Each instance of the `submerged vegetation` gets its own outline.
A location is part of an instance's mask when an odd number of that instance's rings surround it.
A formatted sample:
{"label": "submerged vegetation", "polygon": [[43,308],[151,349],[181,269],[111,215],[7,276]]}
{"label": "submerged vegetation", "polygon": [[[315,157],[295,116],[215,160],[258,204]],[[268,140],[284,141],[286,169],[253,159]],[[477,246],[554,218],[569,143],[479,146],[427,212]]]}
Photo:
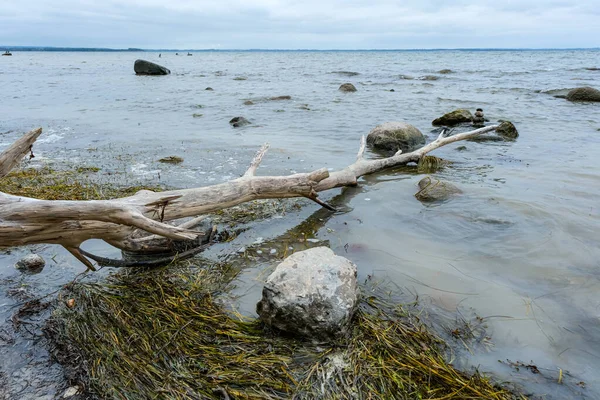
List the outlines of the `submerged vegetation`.
{"label": "submerged vegetation", "polygon": [[143,189],[157,191],[165,190],[160,186],[131,185],[126,187],[105,183],[99,183],[93,176],[101,170],[97,167],[78,167],[72,170],[59,170],[45,166],[40,168],[30,168],[13,171],[6,176],[0,179],[0,191],[10,194],[46,200],[99,200],[130,196]]}
{"label": "submerged vegetation", "polygon": [[102,399],[229,399],[511,399],[520,398],[494,385],[478,374],[469,376],[456,370],[446,360],[446,346],[440,338],[430,332],[407,308],[386,304],[374,297],[364,299],[354,319],[352,333],[332,344],[315,344],[277,335],[269,331],[257,321],[243,318],[230,311],[218,301],[219,294],[225,291],[238,272],[228,264],[218,264],[204,269],[188,264],[155,270],[127,271],[110,276],[104,283],[75,283],[63,292],[56,310],[48,323],[46,331],[54,346],[53,352],[66,368],[71,380]]}

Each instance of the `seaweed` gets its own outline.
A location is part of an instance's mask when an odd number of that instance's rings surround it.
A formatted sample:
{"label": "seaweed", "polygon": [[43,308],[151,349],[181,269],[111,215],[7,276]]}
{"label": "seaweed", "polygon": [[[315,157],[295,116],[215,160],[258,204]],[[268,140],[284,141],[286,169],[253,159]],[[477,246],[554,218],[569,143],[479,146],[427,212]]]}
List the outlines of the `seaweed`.
{"label": "seaweed", "polygon": [[78,167],[73,170],[54,169],[47,166],[39,168],[29,168],[13,171],[6,176],[0,179],[0,191],[10,194],[45,200],[99,200],[130,196],[141,190],[163,191],[164,187],[137,184],[124,187],[104,182],[99,182],[89,177],[101,171],[96,167]]}
{"label": "seaweed", "polygon": [[110,276],[103,282],[74,284],[65,289],[45,330],[53,346],[53,353],[71,375],[70,379],[102,399],[290,399],[510,399],[523,398],[497,386],[478,373],[469,375],[456,370],[448,361],[448,346],[413,315],[410,307],[387,303],[373,296],[364,299],[352,322],[353,327],[348,335],[331,343],[315,343],[273,332],[257,320],[245,318],[226,308],[218,299],[239,271],[224,263],[202,268],[189,263],[160,269],[121,272]]}

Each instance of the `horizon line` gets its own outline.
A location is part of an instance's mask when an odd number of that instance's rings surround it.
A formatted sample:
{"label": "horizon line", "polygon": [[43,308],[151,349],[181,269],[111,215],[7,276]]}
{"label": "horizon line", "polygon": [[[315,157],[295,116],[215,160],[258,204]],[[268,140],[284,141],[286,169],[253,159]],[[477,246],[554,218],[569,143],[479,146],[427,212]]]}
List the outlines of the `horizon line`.
{"label": "horizon line", "polygon": [[207,52],[213,51],[266,52],[300,51],[327,52],[342,52],[346,51],[351,52],[366,52],[387,51],[391,52],[412,51],[537,51],[576,50],[600,50],[600,47],[559,47],[553,48],[521,47],[475,47],[471,48],[467,47],[445,48],[421,48],[371,49],[367,48],[347,49],[320,49],[302,48],[290,49],[280,48],[274,49],[264,48],[208,48],[202,49],[184,48],[180,49],[172,48],[137,48],[133,47],[127,48],[95,47],[34,46],[30,45],[14,45],[12,46],[0,45],[0,49],[17,49],[27,51],[95,51],[122,52],[182,52],[186,51]]}

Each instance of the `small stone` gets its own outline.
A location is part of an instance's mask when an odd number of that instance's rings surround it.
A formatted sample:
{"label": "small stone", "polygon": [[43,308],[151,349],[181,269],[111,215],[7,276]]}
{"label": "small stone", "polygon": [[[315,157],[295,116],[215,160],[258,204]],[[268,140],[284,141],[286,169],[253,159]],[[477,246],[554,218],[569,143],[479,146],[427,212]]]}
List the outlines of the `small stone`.
{"label": "small stone", "polygon": [[349,83],[345,83],[341,85],[338,90],[339,90],[343,92],[356,92],[357,90],[355,86],[353,84]]}
{"label": "small stone", "polygon": [[395,90],[393,89],[388,90],[391,92],[395,92]]}
{"label": "small stone", "polygon": [[45,265],[45,261],[40,255],[36,254],[31,254],[24,257],[16,263],[15,267],[19,270],[26,273],[34,274],[38,273],[42,271]]}
{"label": "small stone", "polygon": [[249,100],[246,101],[242,104],[247,105],[254,105],[255,103],[253,101]]}
{"label": "small stone", "polygon": [[62,397],[65,398],[69,398],[74,396],[78,394],[79,392],[79,388],[75,386],[68,388],[64,393]]}
{"label": "small stone", "polygon": [[463,145],[461,146],[459,146],[455,149],[458,151],[466,151],[467,149],[467,147]]}
{"label": "small stone", "polygon": [[204,89],[207,91],[211,91],[215,90],[211,87],[208,87]]}
{"label": "small stone", "polygon": [[234,128],[241,127],[252,123],[245,118],[240,116],[241,117],[236,117],[230,120],[229,122]]}
{"label": "small stone", "polygon": [[443,74],[449,74],[454,72],[450,69],[443,69],[439,71],[438,72],[438,73]]}
{"label": "small stone", "polygon": [[66,301],[66,304],[68,308],[73,308],[75,305],[75,299],[71,298]]}

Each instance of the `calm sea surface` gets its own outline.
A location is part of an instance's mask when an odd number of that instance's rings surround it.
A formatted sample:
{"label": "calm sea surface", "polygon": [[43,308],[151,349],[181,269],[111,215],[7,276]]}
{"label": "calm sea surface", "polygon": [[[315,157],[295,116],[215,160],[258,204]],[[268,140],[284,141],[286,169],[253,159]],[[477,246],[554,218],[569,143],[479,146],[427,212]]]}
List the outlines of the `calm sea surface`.
{"label": "calm sea surface", "polygon": [[[268,141],[272,147],[258,172],[267,176],[326,168],[339,169],[353,162],[361,136],[385,121],[407,121],[433,139],[431,120],[455,108],[482,109],[492,122],[505,118],[516,124],[521,136],[514,142],[465,142],[447,146],[433,153],[453,163],[435,175],[458,185],[465,193],[443,204],[423,204],[414,197],[421,174],[404,170],[365,177],[357,189],[346,190],[339,203],[345,211],[326,219],[313,235],[358,264],[360,280],[372,277],[397,286],[398,290],[419,295],[440,310],[485,318],[494,346],[489,352],[474,352],[467,364],[523,385],[529,392],[554,398],[600,399],[600,104],[574,104],[552,96],[557,90],[581,86],[600,87],[600,72],[585,68],[600,67],[600,51],[570,51],[294,52],[197,52],[191,56],[151,53],[16,53],[11,57],[0,57],[0,151],[30,128],[41,126],[45,130],[35,146],[34,165],[98,165],[108,181],[121,172],[145,182],[187,187],[217,183],[240,176],[261,144]],[[14,333],[10,319],[20,301],[18,293],[24,288],[38,295],[54,292],[84,268],[57,246],[35,246],[49,263],[41,274],[22,276],[13,268],[15,261],[32,249],[17,249],[0,255],[0,381],[8,384],[7,398],[51,398],[64,387],[61,368],[49,362],[42,342],[25,331]],[[231,244],[212,251],[213,256],[280,235],[318,209],[310,203],[302,212],[258,225]],[[259,296],[265,265],[243,272],[236,290],[242,311],[250,315]],[[141,57],[172,69],[168,77],[140,77],[133,74],[133,61]],[[542,377],[498,363],[500,359],[536,364]],[[159,164],[158,158],[179,154],[186,162],[177,166]],[[227,124],[235,116],[245,116],[253,124],[238,130]],[[336,90],[344,82],[353,82],[359,91],[347,95]],[[104,255],[117,255],[106,246],[93,242],[86,245]],[[556,383],[561,368],[570,387]],[[267,101],[267,97],[291,95],[288,101]],[[342,191],[334,190],[321,196],[326,200]],[[441,69],[452,69],[452,74],[438,74]]]}

